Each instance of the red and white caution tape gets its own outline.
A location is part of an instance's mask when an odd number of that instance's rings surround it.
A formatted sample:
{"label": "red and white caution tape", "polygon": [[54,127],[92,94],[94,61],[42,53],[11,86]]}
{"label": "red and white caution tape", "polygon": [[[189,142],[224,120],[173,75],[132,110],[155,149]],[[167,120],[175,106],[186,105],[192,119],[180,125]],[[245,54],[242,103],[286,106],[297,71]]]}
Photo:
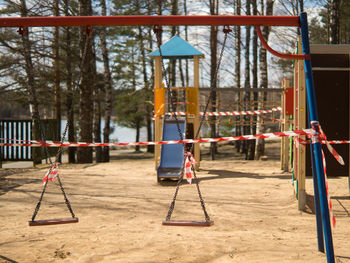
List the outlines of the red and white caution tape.
{"label": "red and white caution tape", "polygon": [[[328,141],[326,135],[320,126],[319,125],[320,134],[319,136],[315,136],[312,138],[314,138],[318,137],[318,141],[316,139],[315,142],[318,142],[319,142],[323,144],[326,144],[327,148],[332,155],[338,162],[339,164],[344,165],[345,165],[343,158],[339,154],[331,145],[332,144],[341,144],[350,143],[350,141],[345,140],[339,141]],[[297,148],[298,148],[300,144],[305,145],[309,143],[309,141],[299,138],[295,138],[295,144]]]}
{"label": "red and white caution tape", "polygon": [[320,138],[323,142],[324,141],[327,147],[330,152],[338,162],[342,165],[344,165],[345,164],[343,159],[330,144],[327,140],[327,138],[324,132],[321,127],[322,126],[319,126],[320,134],[321,135]]}
{"label": "red and white caution tape", "polygon": [[58,173],[58,165],[55,163],[53,163],[50,168],[48,172],[46,173],[44,178],[43,179],[43,184],[44,186],[47,182],[48,181],[52,181],[57,177]]}
{"label": "red and white caution tape", "polygon": [[327,178],[326,167],[326,161],[325,156],[323,150],[321,150],[322,154],[323,164],[324,174],[325,180],[326,192],[328,204],[329,211],[329,215],[332,222],[332,226],[335,227],[336,223],[336,219],[332,209],[332,205],[331,198],[329,192],[328,182]]}
{"label": "red and white caution tape", "polygon": [[[148,145],[176,144],[193,143],[200,143],[219,142],[223,142],[244,140],[267,139],[274,139],[284,137],[298,136],[302,135],[309,136],[313,136],[315,132],[311,129],[303,129],[305,130],[287,131],[281,132],[250,135],[228,137],[212,138],[190,139],[179,140],[161,141],[142,142],[120,143],[97,143],[75,142],[64,142],[62,143],[58,141],[40,141],[34,140],[29,143],[0,143],[0,146],[20,146],[43,147],[99,147],[103,146],[107,147],[112,146],[132,146],[141,145],[139,146]],[[1,140],[5,139],[0,139]]]}
{"label": "red and white caution tape", "polygon": [[[331,143],[349,143],[349,141],[328,141],[326,136],[324,132],[321,127],[322,126],[318,126],[320,133],[315,133],[316,136],[311,137],[313,143],[315,143],[319,142],[325,144],[326,144],[327,148],[332,155],[341,165],[345,165],[343,158],[339,155],[337,151],[331,146]],[[327,198],[329,211],[329,215],[332,222],[332,226],[335,227],[336,223],[336,219],[334,214],[333,212],[331,198],[329,193],[329,189],[327,177],[326,166],[326,160],[323,149],[321,149],[323,165],[326,191]],[[297,148],[301,144],[305,145],[308,141],[299,138],[295,138],[295,144]]]}
{"label": "red and white caution tape", "polygon": [[[207,112],[206,111],[205,116],[230,116],[249,115],[257,115],[281,111],[281,107],[275,107],[277,108],[273,108],[270,110],[265,110],[247,111],[230,111],[212,112]],[[184,116],[188,113],[185,112],[168,112],[167,115],[174,116],[172,115]],[[200,115],[203,116],[204,114],[204,112],[200,112]]]}
{"label": "red and white caution tape", "polygon": [[[350,141],[348,140],[327,140],[327,143],[330,144],[350,144]],[[300,144],[303,145],[309,144],[309,142],[310,141],[299,138],[295,138],[296,147],[298,147]],[[325,141],[321,141],[322,144],[326,144],[326,142]]]}
{"label": "red and white caution tape", "polygon": [[189,152],[186,152],[185,155],[186,155],[185,159],[184,168],[184,173],[187,181],[190,185],[192,182],[192,176],[193,172],[192,169],[196,162],[193,155]]}

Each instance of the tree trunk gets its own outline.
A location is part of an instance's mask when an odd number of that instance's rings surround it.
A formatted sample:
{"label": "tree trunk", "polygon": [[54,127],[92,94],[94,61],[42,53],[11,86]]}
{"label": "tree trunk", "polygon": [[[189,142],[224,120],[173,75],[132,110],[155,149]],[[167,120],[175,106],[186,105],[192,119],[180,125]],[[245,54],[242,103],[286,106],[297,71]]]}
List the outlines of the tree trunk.
{"label": "tree trunk", "polygon": [[[171,59],[170,61],[169,59],[170,67],[170,86],[175,87],[176,87],[176,59]],[[171,15],[177,15],[178,13],[178,1],[176,0],[171,0]],[[177,30],[177,26],[172,26],[171,29],[171,35],[173,38],[176,34]]]}
{"label": "tree trunk", "polygon": [[[138,28],[138,35],[140,47],[141,56],[142,60],[142,68],[144,87],[146,95],[145,98],[147,100],[151,100],[152,98],[151,97],[153,96],[149,96],[147,95],[152,94],[152,92],[148,78],[147,67],[147,60],[145,52],[144,38],[141,25]],[[152,108],[150,104],[146,102],[145,106],[146,112],[146,117],[147,135],[148,141],[152,141],[152,112]],[[147,148],[147,152],[154,152],[154,146],[148,144]]]}
{"label": "tree trunk", "polygon": [[[101,48],[102,55],[103,59],[104,70],[105,100],[104,120],[103,137],[103,143],[109,143],[109,136],[111,132],[110,121],[111,123],[112,103],[112,93],[113,85],[112,80],[109,63],[109,56],[107,47],[106,34],[106,28],[102,27],[100,32]],[[110,158],[110,147],[103,147],[102,160],[104,162],[109,162]],[[106,9],[106,5],[105,0],[100,0],[101,9],[101,15],[106,16],[107,14]]]}
{"label": "tree trunk", "polygon": [[[210,33],[210,40],[211,60],[210,77],[212,88],[212,92],[210,95],[212,99],[211,100],[211,112],[216,111],[216,89],[217,83],[216,79],[217,57],[217,34],[218,30],[217,26],[211,26]],[[210,118],[211,122],[211,137],[213,138],[217,137],[216,126],[216,118],[217,117],[213,116]],[[217,8],[216,4],[217,4],[215,0],[210,0],[210,14],[213,15],[217,15]],[[215,160],[215,155],[217,152],[217,144],[215,143],[211,143],[210,148],[211,160]]]}
{"label": "tree trunk", "polygon": [[[136,136],[135,141],[138,142],[140,141],[140,124],[138,121],[136,124]],[[140,152],[140,146],[138,145],[135,146],[135,151],[138,152]]]}
{"label": "tree trunk", "polygon": [[340,33],[339,35],[340,29],[340,0],[332,0],[331,3],[331,11],[330,28],[331,44],[339,44],[340,42]]}
{"label": "tree trunk", "polygon": [[[152,127],[152,123],[153,123],[152,119],[153,115],[153,107],[149,108],[148,106],[147,109],[147,118],[146,122],[147,128],[147,137],[148,141],[153,141],[154,139],[154,133]],[[153,94],[154,78],[154,63],[153,59],[149,59],[149,66],[151,70],[151,75],[149,79],[150,81],[150,91],[152,95],[151,94],[151,98]],[[153,38],[152,40],[153,35],[152,28],[148,26],[148,46],[150,50],[153,50]],[[154,146],[150,145],[148,146],[147,147],[147,152],[155,153],[154,152]],[[151,5],[149,4],[148,3],[149,8],[148,9],[148,14],[150,15],[152,11]],[[151,102],[153,99],[152,97]]]}
{"label": "tree trunk", "polygon": [[[245,81],[244,85],[245,89],[251,88],[250,87],[250,51],[251,31],[251,27],[249,26],[245,26],[246,30],[245,49]],[[249,135],[250,131],[250,127],[248,124],[251,118],[247,115],[245,115],[244,118],[243,134],[245,135]],[[250,92],[246,91],[244,95],[244,103],[245,109],[243,110],[250,110],[250,103],[249,105],[250,97]],[[244,158],[247,160],[249,159],[248,152],[249,142],[247,141],[243,141],[242,146],[242,153],[244,153],[246,157]],[[252,1],[248,0],[246,2],[246,14],[249,15],[251,14],[250,9],[251,2]]]}
{"label": "tree trunk", "polygon": [[[149,79],[148,80],[147,63],[147,59],[145,49],[145,42],[144,44],[145,38],[143,33],[143,29],[140,25],[138,28],[138,38],[139,42],[142,61],[142,69],[143,79],[145,92],[145,96],[146,104],[145,102],[146,118],[146,123],[147,137],[148,141],[152,141],[152,122],[153,108],[151,104],[146,101],[152,101],[152,96],[153,94]],[[153,153],[154,151],[154,146],[152,145],[147,145],[147,152]],[[141,13],[139,3],[139,1],[136,1],[137,7],[137,13],[139,14]],[[149,8],[148,13],[149,16],[151,12]],[[153,75],[151,75],[152,79]]]}
{"label": "tree trunk", "polygon": [[[131,49],[131,60],[132,64],[131,68],[132,74],[132,86],[134,91],[136,91],[136,67],[134,66],[136,62],[135,59],[136,51],[133,49],[136,47],[132,46]],[[140,121],[136,121],[136,127],[135,125],[136,133],[136,142],[138,142],[140,137],[140,131],[141,125]],[[135,146],[135,151],[138,152],[140,151],[140,146],[138,145]],[[137,111],[141,110],[139,109],[140,105],[137,105],[134,110]],[[134,95],[137,96],[139,95]]]}
{"label": "tree trunk", "polygon": [[[87,28],[81,28],[80,33],[80,43],[81,59],[82,61],[80,71],[81,69],[80,97],[80,105],[79,103],[80,111],[80,117],[79,122],[80,126],[79,135],[79,140],[85,142],[92,142],[92,124],[93,102],[92,98],[93,90],[91,83],[92,83],[92,77],[93,71],[90,63],[93,59],[92,54],[92,44],[90,33],[90,28],[86,27]],[[77,153],[77,159],[78,163],[93,163],[92,148],[90,147],[79,147]],[[79,0],[79,16],[92,16],[91,0]]]}
{"label": "tree trunk", "polygon": [[[268,74],[267,61],[266,50],[260,45],[259,59],[260,65],[260,88],[264,89],[268,88]],[[265,140],[263,139],[258,139],[257,141],[256,152],[256,159],[258,159],[265,154]],[[266,3],[266,10],[265,15],[268,16],[273,14],[273,8],[274,0],[267,0]],[[265,25],[262,29],[262,33],[265,40],[268,41],[268,39],[270,28],[266,26]],[[259,118],[259,123],[257,133],[264,133],[265,131],[265,127],[260,117]],[[263,109],[264,105],[267,100],[267,93],[263,92],[262,104],[260,108]],[[264,14],[264,9],[263,0],[260,2],[262,3],[261,8],[261,13]]]}
{"label": "tree trunk", "polygon": [[[59,50],[60,52],[59,41],[59,27],[55,27],[54,34],[53,50],[54,60],[54,80],[55,100],[55,104],[56,112],[55,110],[57,125],[57,134],[61,135],[61,98],[60,77],[60,55]],[[53,12],[54,16],[58,17],[59,15],[59,0],[55,0],[53,8]],[[61,162],[61,156],[59,156],[57,161]]]}
{"label": "tree trunk", "polygon": [[[185,59],[185,72],[186,84],[188,87],[189,83],[189,68],[188,59]],[[188,1],[184,0],[183,4],[184,6],[184,15],[185,15],[189,14],[187,12],[187,2]],[[189,26],[185,25],[185,40],[188,41],[188,27]]]}
{"label": "tree trunk", "polygon": [[[65,64],[66,72],[66,78],[67,96],[66,100],[67,114],[68,135],[68,139],[71,143],[75,141],[74,113],[74,94],[72,81],[73,77],[72,68],[72,58],[71,35],[71,30],[70,26],[65,28],[66,34],[65,40],[66,48],[65,46],[66,52]],[[75,163],[76,160],[75,157],[76,148],[72,147],[68,147],[68,159],[69,163]],[[69,0],[64,0],[64,10],[65,16],[69,16]]]}
{"label": "tree trunk", "polygon": [[[254,30],[253,35],[253,50],[252,48],[253,54],[252,76],[253,78],[252,85],[253,89],[258,87],[257,62],[258,58],[257,53],[257,44],[258,38],[256,30]],[[252,140],[250,141],[249,142],[249,154],[248,159],[250,160],[254,160],[255,156],[255,154],[256,140]],[[256,124],[257,122],[257,116],[255,115],[251,115],[252,124],[251,129],[251,134],[256,134],[257,128]],[[256,102],[258,101],[258,93],[254,91],[253,96],[254,103],[253,106],[253,110],[258,110]],[[257,0],[252,0],[252,3],[253,15],[257,15]]]}
{"label": "tree trunk", "polygon": [[[24,57],[25,61],[25,70],[27,77],[26,88],[29,95],[29,104],[31,116],[33,122],[32,131],[33,136],[40,134],[40,118],[39,114],[38,103],[36,95],[35,83],[34,74],[34,69],[32,61],[32,57],[31,44],[29,38],[29,30],[25,28],[21,28],[20,30],[23,47],[22,53]],[[28,17],[28,12],[25,0],[21,0],[20,11],[21,17]],[[34,165],[35,164],[41,163],[41,156],[40,151],[32,151]],[[44,140],[40,137],[36,139],[35,137],[31,139],[35,139]]]}
{"label": "tree trunk", "polygon": [[[93,53],[92,55],[93,59],[91,61],[93,72],[92,78],[93,78],[92,87],[93,85],[94,94],[93,98],[94,102],[93,120],[93,124],[94,142],[100,143],[101,141],[101,92],[98,86],[97,76],[96,65],[96,57],[94,41],[92,42],[93,46],[92,49]],[[102,162],[102,147],[95,147],[96,164]]]}
{"label": "tree trunk", "polygon": [[[235,84],[236,88],[240,88],[241,86],[241,77],[240,73],[241,67],[241,30],[240,26],[236,26],[234,27],[235,39]],[[234,0],[234,9],[235,15],[241,15],[241,0]],[[236,137],[241,135],[241,127],[238,123],[235,128],[236,128],[235,133]],[[237,152],[241,152],[241,141],[236,141],[235,147],[236,145]],[[240,102],[242,98],[241,97],[241,92],[237,93],[238,101]],[[239,105],[237,111],[242,111],[240,103],[237,105]],[[236,118],[237,121],[241,119],[241,115]]]}

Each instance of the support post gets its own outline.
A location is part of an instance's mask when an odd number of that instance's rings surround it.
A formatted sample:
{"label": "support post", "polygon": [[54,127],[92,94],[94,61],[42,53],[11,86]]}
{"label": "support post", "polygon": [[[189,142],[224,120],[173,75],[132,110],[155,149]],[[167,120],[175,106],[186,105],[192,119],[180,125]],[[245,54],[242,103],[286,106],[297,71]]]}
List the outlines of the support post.
{"label": "support post", "polygon": [[[156,89],[161,89],[162,87],[162,74],[161,57],[155,57],[155,67],[154,86],[154,94],[156,94]],[[161,114],[156,112],[156,106],[155,108],[155,113],[154,111],[155,117],[155,132],[154,130],[155,137],[155,141],[161,141],[162,139],[162,116]],[[155,145],[155,168],[156,170],[159,165],[160,155],[161,145]],[[164,108],[162,109],[165,110],[165,104],[159,106]],[[156,99],[156,95],[155,96],[155,101]],[[156,100],[155,103],[156,105]]]}
{"label": "support post", "polygon": [[[326,192],[325,181],[321,151],[321,144],[317,135],[313,137],[311,146],[314,158],[315,165],[315,169],[313,172],[317,174],[313,178],[313,180],[317,180],[318,186],[320,203],[321,207],[322,222],[324,233],[324,237],[326,249],[327,261],[329,263],[334,263],[334,256],[333,243],[331,229],[329,212],[327,199]],[[307,103],[308,101],[309,120],[312,128],[319,134],[319,126],[317,109],[316,100],[313,81],[311,60],[310,56],[309,37],[307,19],[307,15],[304,11],[300,16],[300,21],[302,41],[303,54],[307,56],[307,57],[304,61],[306,85]]]}
{"label": "support post", "polygon": [[[193,58],[194,68],[194,87],[197,91],[197,99],[195,107],[196,107],[196,112],[193,125],[194,129],[194,135],[196,134],[198,129],[200,125],[200,118],[199,99],[199,64],[200,56],[196,54]],[[194,146],[194,156],[197,162],[196,166],[195,164],[195,168],[198,172],[199,169],[200,163],[200,145],[201,144],[197,143]],[[200,137],[200,133],[198,136]]]}
{"label": "support post", "polygon": [[[304,63],[300,60],[296,60],[294,66],[294,117],[294,129],[299,130],[306,128],[306,119],[305,84]],[[305,175],[306,167],[306,154],[305,147],[296,147],[294,144],[294,173],[296,178],[298,182],[297,186],[298,200],[298,209],[305,212],[306,200]],[[297,45],[297,53],[302,54],[301,38],[299,38]],[[297,137],[305,140],[305,136]]]}
{"label": "support post", "polygon": [[[289,115],[287,115],[286,108],[287,105],[286,100],[286,92],[288,87],[289,89],[290,85],[290,80],[287,78],[282,81],[282,88],[284,89],[281,100],[282,100],[282,114],[284,122],[282,124],[282,131],[290,130],[289,129],[290,122],[289,119]],[[285,137],[282,138],[281,147],[281,170],[288,172],[289,170],[289,139]]]}

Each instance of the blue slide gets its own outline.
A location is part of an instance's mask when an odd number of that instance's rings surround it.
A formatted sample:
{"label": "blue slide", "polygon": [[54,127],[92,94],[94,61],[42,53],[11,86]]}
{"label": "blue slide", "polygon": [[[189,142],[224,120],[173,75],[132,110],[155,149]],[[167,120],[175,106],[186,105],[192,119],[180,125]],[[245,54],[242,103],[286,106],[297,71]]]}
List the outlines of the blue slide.
{"label": "blue slide", "polygon": [[[170,144],[168,145],[161,145],[161,149],[160,162],[159,166],[157,168],[157,177],[158,183],[162,179],[168,178],[175,179],[180,179],[183,168],[184,156],[184,144]],[[163,141],[177,140],[181,139],[179,134],[176,120],[164,120],[163,125]],[[183,134],[183,138],[185,138],[185,120],[178,120],[181,132]]]}

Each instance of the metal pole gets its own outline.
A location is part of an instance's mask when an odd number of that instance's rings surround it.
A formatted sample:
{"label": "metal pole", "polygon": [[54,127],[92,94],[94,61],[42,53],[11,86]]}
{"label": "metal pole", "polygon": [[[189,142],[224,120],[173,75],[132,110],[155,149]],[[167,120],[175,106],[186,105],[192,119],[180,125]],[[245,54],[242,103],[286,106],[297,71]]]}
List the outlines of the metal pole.
{"label": "metal pole", "polygon": [[[327,197],[326,192],[325,181],[321,151],[321,144],[318,136],[313,136],[312,143],[311,147],[313,148],[315,168],[317,177],[312,179],[317,181],[318,185],[322,219],[326,249],[327,259],[327,263],[334,263],[334,254],[332,237],[329,213]],[[304,60],[306,85],[307,97],[309,108],[310,123],[312,128],[319,134],[319,126],[315,93],[312,72],[311,59],[309,57]],[[308,32],[307,15],[304,11],[300,16],[301,31],[303,54],[309,56],[310,56],[310,52]]]}
{"label": "metal pole", "polygon": [[0,27],[32,27],[55,26],[136,26],[140,25],[149,26],[164,26],[187,25],[214,25],[218,26],[231,25],[250,25],[273,26],[290,26],[299,27],[299,16],[245,16],[223,15],[218,16],[208,15],[158,15],[160,16],[147,15],[131,16],[87,16],[35,17],[0,17]]}
{"label": "metal pole", "polygon": [[[324,242],[322,224],[321,210],[319,194],[317,178],[315,164],[313,146],[312,148],[311,138],[310,140],[310,150],[312,169],[313,184],[314,190],[314,198],[315,208],[316,222],[317,230],[318,250],[321,252],[325,252],[324,246]],[[307,106],[308,110],[307,109],[308,115],[308,119],[310,119],[309,108],[309,106]],[[311,126],[309,123],[309,128],[311,128]]]}

